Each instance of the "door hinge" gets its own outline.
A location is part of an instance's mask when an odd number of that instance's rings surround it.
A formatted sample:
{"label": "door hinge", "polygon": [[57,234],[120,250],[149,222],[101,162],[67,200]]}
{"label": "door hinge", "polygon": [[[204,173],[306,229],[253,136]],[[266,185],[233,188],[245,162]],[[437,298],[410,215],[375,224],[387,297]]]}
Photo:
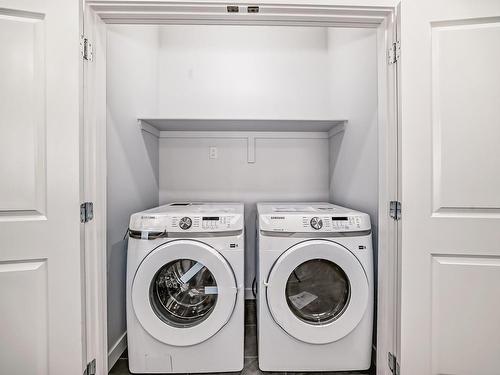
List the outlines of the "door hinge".
{"label": "door hinge", "polygon": [[93,218],[93,203],[91,202],[85,202],[80,205],[80,217],[81,223],[86,223],[92,220]]}
{"label": "door hinge", "polygon": [[388,50],[388,64],[394,64],[398,62],[400,58],[400,43],[401,42],[397,41],[393,43],[392,44]]}
{"label": "door hinge", "polygon": [[85,61],[93,61],[93,46],[89,39],[82,35],[81,37],[80,44],[80,48],[82,56]]}
{"label": "door hinge", "polygon": [[399,369],[399,364],[397,361],[397,357],[391,353],[389,351],[388,356],[388,364],[389,368],[393,375],[398,375],[400,374]]}
{"label": "door hinge", "polygon": [[83,373],[83,375],[96,375],[96,361],[94,358],[92,361],[88,363]]}
{"label": "door hinge", "polygon": [[392,201],[390,202],[389,213],[390,217],[395,220],[400,220],[402,215],[401,204],[401,202],[397,201]]}

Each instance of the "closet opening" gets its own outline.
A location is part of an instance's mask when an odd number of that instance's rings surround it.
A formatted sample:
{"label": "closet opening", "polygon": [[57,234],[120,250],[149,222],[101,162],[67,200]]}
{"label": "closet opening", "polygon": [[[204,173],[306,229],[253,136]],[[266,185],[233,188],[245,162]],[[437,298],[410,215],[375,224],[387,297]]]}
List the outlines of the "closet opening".
{"label": "closet opening", "polygon": [[[387,353],[396,351],[394,339],[397,224],[389,215],[390,201],[397,200],[397,166],[396,65],[388,63],[388,51],[395,36],[392,9],[379,9],[376,21],[366,19],[355,24],[351,21],[325,19],[312,26],[305,14],[302,21],[268,20],[265,25],[258,21],[191,20],[159,21],[153,17],[121,19],[112,11],[94,5],[88,9],[87,23],[95,59],[84,67],[86,86],[85,97],[87,190],[94,203],[95,226],[86,247],[97,273],[95,281],[97,306],[92,313],[105,318],[105,337],[96,335],[90,348],[110,371],[126,349],[125,281],[126,275],[127,231],[131,214],[170,202],[217,201],[237,201],[245,204],[245,300],[254,300],[253,287],[256,270],[256,203],[261,202],[328,202],[368,213],[371,219],[373,239],[376,308],[373,341],[373,373],[386,374]],[[265,6],[261,6],[247,13],[267,14]],[[97,291],[100,284],[106,293]]]}

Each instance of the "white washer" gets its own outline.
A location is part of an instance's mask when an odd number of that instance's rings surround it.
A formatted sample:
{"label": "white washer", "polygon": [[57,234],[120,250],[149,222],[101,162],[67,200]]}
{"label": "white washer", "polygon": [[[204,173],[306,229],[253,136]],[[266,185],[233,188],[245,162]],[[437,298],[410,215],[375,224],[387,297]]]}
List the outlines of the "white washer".
{"label": "white washer", "polygon": [[189,373],[239,371],[243,369],[244,330],[244,209],[241,203],[174,203],[131,215],[127,262],[127,312],[129,368],[132,373]]}
{"label": "white washer", "polygon": [[262,203],[258,205],[257,298],[258,324],[258,346],[259,368],[264,371],[330,371],[363,370],[370,368],[371,362],[374,299],[372,242],[370,219],[367,214],[326,203]]}

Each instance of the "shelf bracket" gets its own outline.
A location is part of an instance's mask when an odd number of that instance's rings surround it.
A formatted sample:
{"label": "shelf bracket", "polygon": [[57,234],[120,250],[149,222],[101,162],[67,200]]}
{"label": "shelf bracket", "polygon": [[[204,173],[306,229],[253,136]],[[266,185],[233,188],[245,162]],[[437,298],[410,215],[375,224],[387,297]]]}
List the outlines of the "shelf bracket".
{"label": "shelf bracket", "polygon": [[152,126],[148,123],[147,122],[140,119],[138,121],[139,126],[141,130],[146,132],[158,138],[160,138],[160,131],[156,128]]}
{"label": "shelf bracket", "polygon": [[250,163],[255,163],[256,158],[255,154],[256,150],[255,151],[256,145],[256,138],[253,136],[248,136],[247,139],[247,162]]}

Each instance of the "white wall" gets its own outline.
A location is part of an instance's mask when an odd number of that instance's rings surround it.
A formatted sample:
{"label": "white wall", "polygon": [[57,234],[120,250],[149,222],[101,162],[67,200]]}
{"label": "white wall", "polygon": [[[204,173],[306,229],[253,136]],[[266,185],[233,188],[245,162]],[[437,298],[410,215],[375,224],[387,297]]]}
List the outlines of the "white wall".
{"label": "white wall", "polygon": [[158,101],[160,114],[175,117],[191,117],[282,118],[312,119],[328,117],[328,82],[325,78],[328,72],[327,49],[327,29],[321,28],[224,26],[167,26],[161,28],[161,42]]}
{"label": "white wall", "polygon": [[[330,149],[331,153],[331,170],[330,197],[332,202],[369,213],[371,218],[373,238],[375,267],[375,280],[377,280],[378,228],[378,136],[377,66],[376,35],[374,30],[364,29],[329,29],[329,59],[331,63],[329,76],[330,97],[332,112],[332,116],[346,118],[349,122],[344,131],[331,139]],[[374,343],[376,343],[376,334],[374,334]]]}
{"label": "white wall", "polygon": [[377,65],[376,34],[375,30],[367,29],[330,29],[328,37],[330,69],[328,76],[330,93],[329,98],[331,105],[331,115],[335,118],[345,118],[349,121],[343,132],[332,138],[331,145],[332,161],[331,168],[330,197],[333,202],[366,212],[370,214],[375,236],[374,242],[376,246],[376,230],[378,223],[378,172],[377,81]]}
{"label": "white wall", "polygon": [[137,123],[137,114],[144,112],[156,112],[158,52],[158,28],[150,26],[139,26],[127,27],[110,25],[108,29],[107,72],[107,191],[107,249],[108,271],[108,348],[112,348],[126,331],[125,300],[126,254],[127,241],[124,237],[128,228],[129,214],[158,205],[159,158],[157,138],[139,130]]}

